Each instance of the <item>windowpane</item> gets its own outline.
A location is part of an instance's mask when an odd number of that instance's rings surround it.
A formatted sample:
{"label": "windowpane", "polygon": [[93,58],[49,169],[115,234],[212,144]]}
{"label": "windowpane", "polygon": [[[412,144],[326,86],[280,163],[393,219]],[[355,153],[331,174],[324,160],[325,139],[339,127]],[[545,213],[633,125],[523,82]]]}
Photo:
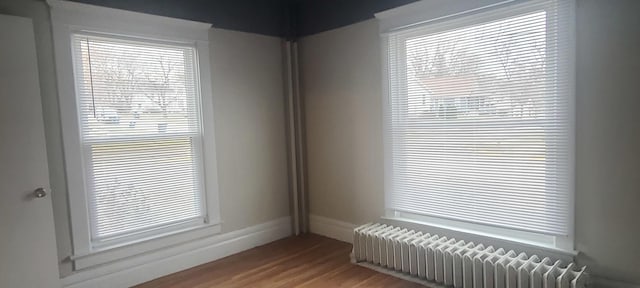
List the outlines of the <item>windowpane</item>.
{"label": "windowpane", "polygon": [[73,36],[74,59],[80,123],[84,154],[91,232],[93,243],[110,241],[121,237],[166,230],[183,223],[202,222],[204,218],[200,166],[201,159],[200,146],[201,137],[194,51],[192,47],[78,34]]}
{"label": "windowpane", "polygon": [[191,137],[182,138],[119,142],[109,142],[90,145],[93,179],[93,192],[91,196],[91,218],[94,225],[94,238],[100,239],[128,233],[143,229],[189,220],[201,216],[200,197],[197,184],[195,162]]}
{"label": "windowpane", "polygon": [[557,3],[550,1],[543,4],[520,5],[520,13],[504,10],[468,16],[442,23],[392,33],[389,37],[390,123],[388,132],[391,148],[391,190],[387,198],[388,208],[412,213],[554,235],[567,235],[569,231],[569,154],[568,150],[570,90],[568,84],[567,66],[566,40],[560,37],[566,20],[559,17]]}
{"label": "windowpane", "polygon": [[546,41],[546,19],[544,10],[535,13],[439,33],[409,38],[406,42],[408,80],[408,108],[410,116],[425,119],[503,119],[509,121],[516,119],[537,119],[547,116],[543,94],[547,80]]}
{"label": "windowpane", "polygon": [[76,35],[74,39],[75,49],[79,74],[80,115],[83,126],[83,137],[87,139],[171,133],[199,133],[196,105],[194,71],[193,65],[194,57],[193,47],[157,45],[96,37]]}

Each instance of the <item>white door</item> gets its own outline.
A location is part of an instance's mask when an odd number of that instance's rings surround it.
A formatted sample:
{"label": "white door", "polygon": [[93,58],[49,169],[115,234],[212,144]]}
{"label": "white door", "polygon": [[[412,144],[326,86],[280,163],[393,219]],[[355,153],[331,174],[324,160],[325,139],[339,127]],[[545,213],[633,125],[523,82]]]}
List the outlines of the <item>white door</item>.
{"label": "white door", "polygon": [[35,195],[34,191],[41,186],[49,194],[49,182],[38,74],[33,26],[30,19],[12,16],[0,15],[0,249],[0,288],[40,288],[59,287],[55,237],[51,199],[50,195]]}

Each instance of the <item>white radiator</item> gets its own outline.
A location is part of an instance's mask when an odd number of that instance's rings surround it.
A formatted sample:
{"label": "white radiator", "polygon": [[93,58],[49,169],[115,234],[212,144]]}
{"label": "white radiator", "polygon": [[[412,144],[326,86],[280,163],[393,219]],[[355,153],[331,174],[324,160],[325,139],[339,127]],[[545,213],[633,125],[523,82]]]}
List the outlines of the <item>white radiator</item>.
{"label": "white radiator", "polygon": [[553,261],[546,257],[542,259],[536,255],[528,255],[489,246],[454,239],[380,223],[369,223],[354,229],[353,253],[352,257],[355,262],[365,262],[433,283],[459,288],[585,288],[588,276],[584,267],[579,268],[573,263],[564,266],[560,261]]}

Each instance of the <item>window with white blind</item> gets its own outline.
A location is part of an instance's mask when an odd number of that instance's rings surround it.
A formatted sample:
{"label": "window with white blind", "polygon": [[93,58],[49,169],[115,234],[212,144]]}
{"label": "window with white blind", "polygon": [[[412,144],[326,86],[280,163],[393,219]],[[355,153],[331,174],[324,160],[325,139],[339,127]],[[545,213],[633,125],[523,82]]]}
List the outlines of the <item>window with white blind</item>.
{"label": "window with white blind", "polygon": [[69,256],[77,270],[209,236],[220,232],[220,225],[214,131],[213,104],[211,87],[208,33],[210,24],[143,14],[71,2],[50,0],[63,132],[73,254]]}
{"label": "window with white blind", "polygon": [[84,158],[84,165],[92,242],[97,243],[117,239],[121,237],[204,223],[201,139],[200,107],[197,89],[194,47],[87,34],[73,34],[72,41],[81,140]]}
{"label": "window with white blind", "polygon": [[387,155],[386,208],[401,215],[415,215],[468,227],[487,227],[505,231],[522,231],[523,235],[545,235],[564,238],[572,235],[572,156],[573,99],[570,49],[572,38],[569,1],[520,1],[516,4],[479,9],[414,25],[384,31],[388,97],[386,101],[386,151]]}

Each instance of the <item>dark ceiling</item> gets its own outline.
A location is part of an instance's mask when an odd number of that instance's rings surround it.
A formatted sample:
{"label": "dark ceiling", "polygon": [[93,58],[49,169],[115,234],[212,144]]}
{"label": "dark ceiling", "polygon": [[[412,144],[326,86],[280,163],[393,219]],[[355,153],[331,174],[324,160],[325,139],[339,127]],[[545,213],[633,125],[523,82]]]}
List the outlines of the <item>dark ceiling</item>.
{"label": "dark ceiling", "polygon": [[418,0],[293,0],[290,5],[295,13],[294,31],[296,32],[296,36],[305,36],[351,24],[373,18],[374,13],[382,11],[413,2]]}
{"label": "dark ceiling", "polygon": [[212,23],[214,27],[282,37],[290,39],[309,35],[347,25],[372,18],[374,13],[418,0],[72,0],[78,2],[165,16]]}

